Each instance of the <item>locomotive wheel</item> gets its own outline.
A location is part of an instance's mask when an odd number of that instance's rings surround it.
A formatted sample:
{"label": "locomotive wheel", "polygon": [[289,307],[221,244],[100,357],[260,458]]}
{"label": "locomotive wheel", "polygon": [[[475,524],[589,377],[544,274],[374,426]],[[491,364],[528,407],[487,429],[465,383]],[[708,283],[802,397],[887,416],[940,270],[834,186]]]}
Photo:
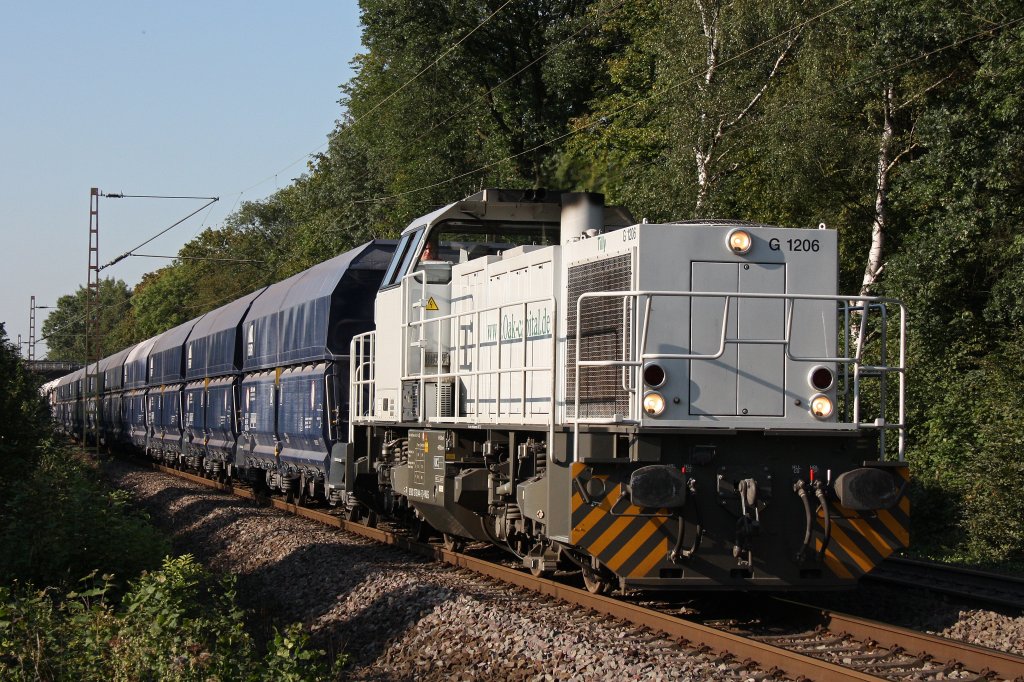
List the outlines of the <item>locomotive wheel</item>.
{"label": "locomotive wheel", "polygon": [[465,548],[466,544],[465,540],[457,536],[447,533],[443,533],[442,540],[443,538],[443,544],[446,550],[453,552],[462,552]]}
{"label": "locomotive wheel", "polygon": [[582,568],[582,573],[584,585],[588,592],[595,594],[605,594],[610,591],[611,581],[606,572],[602,569]]}
{"label": "locomotive wheel", "polygon": [[371,509],[367,509],[362,522],[366,526],[372,528],[376,528],[378,523],[378,516],[377,512]]}
{"label": "locomotive wheel", "polygon": [[[552,571],[544,569],[544,561],[538,561],[529,567],[530,572],[533,576],[538,578],[551,576]],[[543,543],[537,543],[529,553],[531,556],[536,556],[543,557],[549,546]]]}

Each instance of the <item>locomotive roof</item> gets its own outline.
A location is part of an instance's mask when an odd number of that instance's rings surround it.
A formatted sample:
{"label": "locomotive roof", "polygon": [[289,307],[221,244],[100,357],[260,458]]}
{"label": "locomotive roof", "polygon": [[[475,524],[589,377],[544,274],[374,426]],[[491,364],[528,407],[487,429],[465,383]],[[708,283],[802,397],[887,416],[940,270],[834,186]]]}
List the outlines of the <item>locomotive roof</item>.
{"label": "locomotive roof", "polygon": [[708,218],[704,219],[695,219],[672,221],[667,224],[690,226],[701,226],[705,227],[716,226],[759,228],[776,228],[780,226],[761,222],[731,219],[723,219]]}
{"label": "locomotive roof", "polygon": [[[561,220],[562,196],[568,193],[560,190],[530,189],[531,190],[488,188],[415,219],[403,231],[403,235],[425,225],[432,225],[447,219],[457,218],[474,222],[517,222],[532,223],[543,222],[559,224]],[[634,221],[626,208],[617,206],[605,206],[605,223],[626,227]]]}

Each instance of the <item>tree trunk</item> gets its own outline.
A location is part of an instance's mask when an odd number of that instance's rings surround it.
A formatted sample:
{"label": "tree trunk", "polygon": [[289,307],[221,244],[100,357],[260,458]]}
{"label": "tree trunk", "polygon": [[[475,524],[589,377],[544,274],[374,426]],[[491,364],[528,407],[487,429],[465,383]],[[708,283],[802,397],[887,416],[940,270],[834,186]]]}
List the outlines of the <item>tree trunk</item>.
{"label": "tree trunk", "polygon": [[802,34],[802,26],[792,32],[783,48],[778,54],[770,71],[744,107],[734,116],[712,111],[718,86],[717,77],[720,58],[721,0],[694,0],[700,15],[705,44],[705,70],[702,78],[697,79],[699,117],[697,138],[693,148],[696,169],[696,194],[694,217],[701,217],[714,185],[725,175],[735,169],[736,165],[721,167],[728,152],[719,152],[719,146],[728,131],[745,119],[757,106],[771,85],[778,77],[779,71]]}
{"label": "tree trunk", "polygon": [[883,266],[883,252],[887,223],[889,175],[892,169],[892,149],[893,131],[892,118],[893,96],[893,86],[888,84],[884,87],[883,98],[883,124],[879,146],[877,168],[876,187],[870,246],[860,292],[861,297],[870,295],[877,282]]}

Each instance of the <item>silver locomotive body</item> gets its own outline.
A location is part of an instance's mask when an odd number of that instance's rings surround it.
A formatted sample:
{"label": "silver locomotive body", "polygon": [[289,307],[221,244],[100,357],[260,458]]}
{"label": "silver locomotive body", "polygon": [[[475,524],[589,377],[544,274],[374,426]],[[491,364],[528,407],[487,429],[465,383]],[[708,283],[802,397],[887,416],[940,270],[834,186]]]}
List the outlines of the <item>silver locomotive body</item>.
{"label": "silver locomotive body", "polygon": [[594,590],[618,581],[623,587],[825,588],[848,584],[909,541],[903,413],[903,307],[893,300],[837,296],[837,241],[835,232],[721,222],[636,224],[623,209],[604,206],[600,195],[485,191],[415,221],[406,229],[376,299],[375,331],[353,338],[349,445],[334,458],[345,473],[331,482],[349,506],[410,515],[457,544],[468,538],[505,546],[536,572],[577,564]]}

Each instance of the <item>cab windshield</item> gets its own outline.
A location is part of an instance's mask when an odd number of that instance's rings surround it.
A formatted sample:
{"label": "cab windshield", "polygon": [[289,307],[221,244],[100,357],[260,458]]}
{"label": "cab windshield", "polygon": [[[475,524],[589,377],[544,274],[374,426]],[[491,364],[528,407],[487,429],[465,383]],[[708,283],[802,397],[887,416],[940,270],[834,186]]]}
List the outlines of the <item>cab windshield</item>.
{"label": "cab windshield", "polygon": [[[483,256],[496,255],[511,248],[527,245],[549,246],[559,243],[560,226],[557,222],[547,223],[508,223],[496,221],[448,220],[431,227],[429,239],[436,247],[430,260],[460,264]],[[403,235],[381,285],[382,290],[399,284],[404,276],[411,272],[422,257],[427,226],[423,226]]]}
{"label": "cab windshield", "polygon": [[476,222],[449,220],[434,226],[430,233],[430,241],[437,243],[438,249],[434,259],[458,264],[484,256],[497,255],[504,251],[518,246],[529,245],[550,246],[558,243],[560,232],[560,225],[556,223],[526,223]]}

